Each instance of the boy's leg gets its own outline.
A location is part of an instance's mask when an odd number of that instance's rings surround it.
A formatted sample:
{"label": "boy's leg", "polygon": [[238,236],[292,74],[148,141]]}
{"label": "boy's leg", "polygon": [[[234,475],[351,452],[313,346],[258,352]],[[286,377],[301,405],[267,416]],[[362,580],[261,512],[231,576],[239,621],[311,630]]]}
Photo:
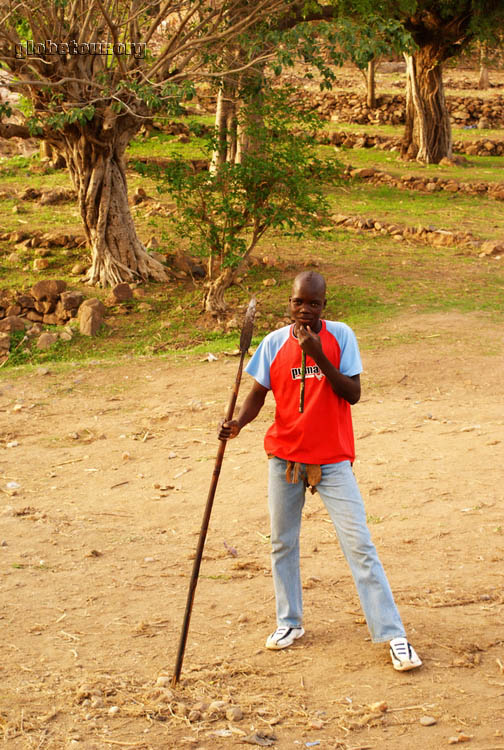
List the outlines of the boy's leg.
{"label": "boy's leg", "polygon": [[334,464],[326,464],[322,466],[322,480],[316,487],[324,502],[336,530],[342,550],[349,564],[373,642],[384,642],[406,634],[386,576],[367,527],[364,505],[349,460]]}
{"label": "boy's leg", "polygon": [[275,591],[277,622],[278,626],[297,627],[302,625],[302,595],[299,560],[299,539],[302,510],[305,498],[305,488],[302,479],[296,483],[288,483],[285,476],[287,464],[285,460],[274,457],[269,460],[269,507],[271,523],[272,571]]}

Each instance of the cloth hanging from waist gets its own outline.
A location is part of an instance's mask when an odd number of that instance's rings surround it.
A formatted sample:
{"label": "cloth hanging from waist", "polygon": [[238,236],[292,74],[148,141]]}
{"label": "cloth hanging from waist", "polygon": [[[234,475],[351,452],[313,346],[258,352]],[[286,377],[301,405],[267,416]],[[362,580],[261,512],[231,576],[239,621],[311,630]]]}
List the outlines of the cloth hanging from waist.
{"label": "cloth hanging from waist", "polygon": [[321,481],[322,475],[321,466],[316,464],[305,464],[305,470],[301,472],[302,463],[291,461],[287,461],[287,466],[285,475],[287,483],[297,483],[300,479],[300,472],[301,474],[301,478],[305,485],[305,487],[309,487],[312,494],[314,494],[317,490],[317,484]]}

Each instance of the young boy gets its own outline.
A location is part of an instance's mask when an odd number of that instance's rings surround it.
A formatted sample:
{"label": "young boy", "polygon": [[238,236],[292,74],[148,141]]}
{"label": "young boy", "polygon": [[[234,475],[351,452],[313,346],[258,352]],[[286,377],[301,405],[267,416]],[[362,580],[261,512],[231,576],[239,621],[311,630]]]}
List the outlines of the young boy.
{"label": "young boy", "polygon": [[[269,459],[269,506],[271,521],[272,567],[276,601],[277,629],[267,638],[266,647],[273,650],[285,648],[304,635],[302,624],[302,595],[299,558],[299,536],[306,485],[319,492],[336,530],[342,550],[350,567],[373,642],[390,642],[390,654],[394,668],[400,672],[417,668],[422,663],[408,640],[388,582],[367,527],[364,506],[352,469],[355,454],[350,405],[358,402],[361,393],[360,376],[362,369],[358,345],[353,331],[344,323],[322,320],[321,315],[326,304],[326,284],[322,275],[307,270],[295,278],[288,307],[294,324],[275,331],[265,337],[245,369],[255,381],[241,408],[237,419],[222,424],[219,435],[222,440],[236,437],[242,428],[257,416],[270,389],[276,400],[275,421],[266,434],[264,443]],[[300,411],[301,360],[303,351],[306,356],[304,408]]]}

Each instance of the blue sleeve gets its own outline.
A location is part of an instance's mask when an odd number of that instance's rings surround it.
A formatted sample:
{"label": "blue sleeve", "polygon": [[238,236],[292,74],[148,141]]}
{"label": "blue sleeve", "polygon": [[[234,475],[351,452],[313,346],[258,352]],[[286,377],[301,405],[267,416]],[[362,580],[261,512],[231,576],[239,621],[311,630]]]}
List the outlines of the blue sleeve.
{"label": "blue sleeve", "polygon": [[349,326],[342,322],[326,321],[327,329],[337,339],[340,349],[340,363],[339,368],[341,373],[350,377],[361,373],[363,369],[358,345],[356,337],[353,331]]}
{"label": "blue sleeve", "polygon": [[268,389],[270,389],[270,368],[271,362],[269,356],[267,341],[268,337],[262,340],[245,369],[245,371],[253,377],[259,384]]}
{"label": "blue sleeve", "polygon": [[262,341],[245,369],[258,383],[269,390],[271,389],[270,369],[273,362],[279,351],[288,340],[290,333],[290,326],[285,326],[267,335]]}

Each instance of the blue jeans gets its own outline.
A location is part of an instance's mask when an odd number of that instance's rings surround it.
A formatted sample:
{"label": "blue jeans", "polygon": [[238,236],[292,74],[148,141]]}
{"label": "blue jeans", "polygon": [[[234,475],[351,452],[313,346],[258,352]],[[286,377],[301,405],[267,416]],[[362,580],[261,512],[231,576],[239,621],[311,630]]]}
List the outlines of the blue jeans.
{"label": "blue jeans", "polygon": [[[373,642],[384,642],[406,634],[386,576],[367,527],[364,505],[349,460],[338,463],[322,465],[322,478],[317,488],[333,523],[343,552],[350,568]],[[302,592],[300,572],[299,541],[302,511],[305,499],[305,488],[302,478],[306,466],[301,465],[300,479],[298,483],[288,483],[285,477],[287,461],[273,456],[269,461],[269,506],[271,521],[272,566],[276,600],[277,624],[292,627],[302,625]]]}

